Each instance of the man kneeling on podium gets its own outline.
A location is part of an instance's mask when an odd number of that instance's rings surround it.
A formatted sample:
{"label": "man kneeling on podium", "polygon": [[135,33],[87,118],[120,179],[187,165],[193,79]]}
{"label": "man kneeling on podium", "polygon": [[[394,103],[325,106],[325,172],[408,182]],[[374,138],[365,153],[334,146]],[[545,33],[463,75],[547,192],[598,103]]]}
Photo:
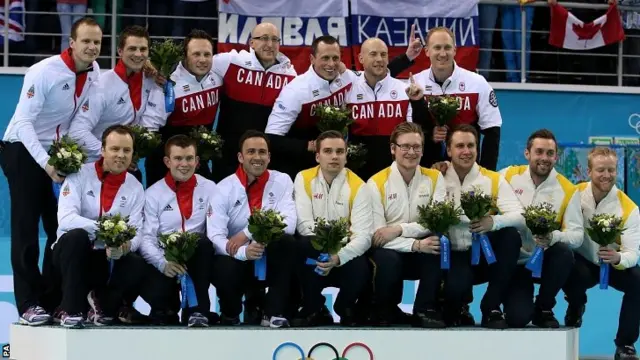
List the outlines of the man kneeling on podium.
{"label": "man kneeling on podium", "polygon": [[[217,193],[216,185],[202,176],[195,174],[196,167],[199,163],[196,141],[185,135],[177,135],[168,139],[164,147],[165,151],[164,163],[169,170],[164,178],[147,189],[145,196],[145,207],[144,240],[139,251],[147,262],[160,271],[151,271],[149,282],[157,286],[146,296],[152,308],[151,319],[161,323],[175,323],[177,319],[177,307],[178,291],[177,277],[188,273],[194,284],[197,305],[185,304],[182,313],[183,319],[188,319],[188,327],[206,327],[209,323],[208,317],[210,306],[210,301],[208,293],[210,268],[209,263],[213,254],[213,246],[204,234],[206,229],[206,214],[209,201]],[[180,232],[184,232],[200,234],[200,239],[195,252],[185,265],[166,260],[164,250],[160,247],[158,237],[162,235],[168,235]],[[181,294],[184,299],[186,294]]]}
{"label": "man kneeling on podium", "polygon": [[[83,165],[79,172],[68,176],[63,184],[58,206],[58,239],[53,246],[53,265],[61,277],[63,294],[61,306],[55,317],[63,327],[83,327],[87,300],[90,306],[87,319],[97,325],[106,325],[112,322],[125,293],[131,293],[137,290],[144,280],[145,261],[135,253],[140,245],[142,238],[144,191],[142,186],[135,177],[127,172],[131,162],[133,150],[133,134],[124,126],[116,125],[105,129],[102,138],[102,157],[97,161]],[[104,215],[129,217],[128,224],[137,229],[135,237],[118,248],[105,248],[105,244],[96,239],[97,219]],[[109,259],[115,260],[111,271]]]}

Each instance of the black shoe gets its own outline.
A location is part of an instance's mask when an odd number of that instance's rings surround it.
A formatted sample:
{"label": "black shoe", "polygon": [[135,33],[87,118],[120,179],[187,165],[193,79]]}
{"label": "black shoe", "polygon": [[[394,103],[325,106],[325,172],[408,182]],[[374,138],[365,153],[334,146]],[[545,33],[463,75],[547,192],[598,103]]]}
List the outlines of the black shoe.
{"label": "black shoe", "polygon": [[493,329],[506,329],[508,326],[504,317],[504,314],[499,310],[494,310],[487,314],[483,314],[482,319],[481,326],[486,328]]}
{"label": "black shoe", "polygon": [[240,325],[240,320],[239,316],[231,317],[229,317],[224,314],[223,313],[220,317],[220,324],[224,326],[235,326]]}
{"label": "black shoe", "polygon": [[535,309],[532,320],[532,324],[538,327],[543,328],[559,328],[559,322],[555,317],[553,311],[549,310],[545,310]]}
{"label": "black shoe", "polygon": [[577,306],[573,306],[569,304],[564,320],[565,326],[579,328],[582,324],[582,318],[585,311],[585,305]]}
{"label": "black shoe", "polygon": [[459,326],[463,326],[467,327],[474,326],[476,325],[475,320],[473,316],[470,312],[470,309],[468,304],[463,306],[461,310],[460,315],[458,320]]}
{"label": "black shoe", "polygon": [[245,305],[244,319],[243,323],[245,324],[252,325],[260,325],[263,317],[263,310],[258,306]]}
{"label": "black shoe", "polygon": [[357,327],[359,324],[354,310],[349,308],[346,308],[340,316],[340,324],[341,326],[350,327]]}
{"label": "black shoe", "polygon": [[292,319],[291,323],[290,323],[292,327],[308,327],[325,326],[334,325],[334,321],[333,318],[326,307],[324,305],[321,310],[310,314],[306,312],[304,308],[300,311],[299,315]]}
{"label": "black shoe", "polygon": [[209,312],[204,314],[208,319],[209,325],[212,325],[219,324],[221,320],[220,315],[217,314],[217,313],[209,311]]}
{"label": "black shoe", "polygon": [[151,325],[158,326],[168,325],[173,326],[180,324],[180,320],[177,313],[170,311],[157,311],[152,309],[148,317],[148,320]]}
{"label": "black shoe", "polygon": [[636,350],[634,346],[628,345],[626,346],[617,346],[614,358],[614,360],[638,360],[639,358],[636,352]]}
{"label": "black shoe", "polygon": [[124,324],[134,325],[145,324],[149,323],[149,318],[137,311],[134,307],[128,305],[124,305],[119,308],[118,314],[118,321]]}
{"label": "black shoe", "polygon": [[425,312],[418,312],[413,315],[413,321],[412,326],[414,327],[429,328],[433,329],[444,328],[446,327],[445,321],[444,321],[441,313],[434,310],[428,310]]}

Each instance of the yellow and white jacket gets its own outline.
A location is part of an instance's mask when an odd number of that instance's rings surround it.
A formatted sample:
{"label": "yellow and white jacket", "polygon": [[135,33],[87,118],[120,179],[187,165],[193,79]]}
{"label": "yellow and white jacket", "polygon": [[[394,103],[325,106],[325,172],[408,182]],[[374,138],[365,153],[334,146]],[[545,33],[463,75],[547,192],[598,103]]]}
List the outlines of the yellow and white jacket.
{"label": "yellow and white jacket", "polygon": [[344,265],[350,260],[363,254],[370,248],[371,243],[373,222],[372,218],[371,197],[367,187],[363,180],[350,170],[345,168],[338,175],[329,185],[326,181],[319,166],[298,172],[294,182],[294,196],[297,212],[297,230],[300,235],[307,236],[314,236],[314,224],[317,218],[323,218],[329,221],[347,217],[350,221],[351,238],[345,239],[347,243],[337,254],[340,260],[340,265]]}
{"label": "yellow and white jacket", "polygon": [[426,205],[433,200],[438,201],[444,200],[446,195],[446,188],[444,178],[439,171],[418,166],[412,179],[407,186],[394,160],[391,166],[379,172],[370,178],[367,183],[372,196],[373,216],[373,231],[386,226],[400,225],[402,229],[402,235],[385,244],[384,248],[395,250],[401,252],[411,252],[412,245],[415,239],[425,237],[430,231],[417,223],[419,213],[417,207]]}
{"label": "yellow and white jacket", "polygon": [[[584,228],[579,193],[576,186],[553,168],[546,180],[536,187],[531,177],[529,165],[507,167],[500,172],[510,184],[523,207],[546,202],[552,205],[554,210],[558,213],[557,221],[561,224],[562,228],[552,233],[551,245],[561,241],[573,249],[580,247],[583,241]],[[521,230],[522,245],[519,262],[521,264],[525,263],[533,253],[536,245],[532,235],[528,228]]]}
{"label": "yellow and white jacket", "polygon": [[[622,217],[625,230],[617,241],[614,247],[621,255],[620,263],[613,267],[620,270],[636,266],[639,258],[640,234],[640,216],[637,205],[621,190],[614,185],[608,194],[596,205],[593,195],[591,182],[578,184],[578,190],[581,196],[581,205],[585,228],[589,226],[589,220],[596,214],[607,213]],[[599,264],[599,259],[597,255],[599,245],[590,239],[585,231],[583,245],[576,251],[581,255],[595,264]]]}
{"label": "yellow and white jacket", "polygon": [[[499,211],[499,215],[491,215],[493,222],[492,232],[507,227],[514,227],[519,230],[525,227],[525,223],[523,215],[523,208],[512,188],[502,175],[496,172],[488,170],[479,166],[476,162],[461,184],[458,175],[452,165],[449,167],[444,177],[445,178],[447,193],[447,199],[453,199],[456,205],[460,206],[460,201],[461,193],[471,191],[477,188],[487,194],[491,194],[494,198]],[[470,220],[464,213],[459,224],[450,228],[449,235],[452,250],[457,251],[466,251],[471,247],[472,235],[469,229]]]}

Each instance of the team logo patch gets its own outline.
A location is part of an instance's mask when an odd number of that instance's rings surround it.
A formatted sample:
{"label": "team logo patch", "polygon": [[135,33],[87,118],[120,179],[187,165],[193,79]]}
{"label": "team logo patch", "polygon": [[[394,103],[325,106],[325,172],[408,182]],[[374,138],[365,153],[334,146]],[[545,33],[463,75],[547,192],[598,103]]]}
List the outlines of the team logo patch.
{"label": "team logo patch", "polygon": [[393,99],[396,99],[397,97],[398,96],[396,91],[394,90],[393,89],[390,93],[390,97]]}
{"label": "team logo patch", "polygon": [[492,90],[489,97],[489,103],[494,107],[498,107],[497,97],[494,90]]}
{"label": "team logo patch", "polygon": [[312,93],[314,97],[315,97],[319,96],[320,92],[319,94],[319,90],[313,90]]}
{"label": "team logo patch", "polygon": [[89,109],[89,102],[87,99],[82,106],[81,108],[83,112],[87,112]]}
{"label": "team logo patch", "polygon": [[465,91],[465,89],[466,87],[464,82],[460,82],[459,85],[459,90],[461,91]]}
{"label": "team logo patch", "polygon": [[363,94],[357,94],[356,98],[358,99],[356,100],[363,100]]}
{"label": "team logo patch", "polygon": [[183,91],[188,92],[190,91],[190,88],[188,84],[184,85],[183,86]]}
{"label": "team logo patch", "polygon": [[35,90],[34,85],[32,85],[27,92],[27,94],[26,94],[28,98],[32,98],[35,94]]}
{"label": "team logo patch", "polygon": [[69,195],[70,193],[69,185],[68,184],[63,188],[62,195],[65,197]]}
{"label": "team logo patch", "polygon": [[341,87],[342,85],[342,83],[340,79],[336,79],[335,81],[337,86]]}

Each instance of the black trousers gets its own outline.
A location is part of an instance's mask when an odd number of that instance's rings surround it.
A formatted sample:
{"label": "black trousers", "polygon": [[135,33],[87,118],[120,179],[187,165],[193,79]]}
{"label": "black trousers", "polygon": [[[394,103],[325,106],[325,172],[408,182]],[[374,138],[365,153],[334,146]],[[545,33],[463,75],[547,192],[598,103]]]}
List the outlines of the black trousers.
{"label": "black trousers", "polygon": [[334,304],[334,311],[341,316],[344,314],[346,309],[354,309],[357,301],[364,290],[367,284],[371,280],[366,256],[359,256],[344,264],[331,270],[327,276],[321,276],[314,271],[315,266],[307,265],[305,263],[306,258],[318,259],[320,252],[315,250],[311,244],[311,237],[300,236],[298,240],[299,252],[299,257],[297,261],[302,280],[303,306],[303,316],[305,316],[321,310],[326,300],[322,294],[322,290],[326,287],[334,286],[340,289]]}
{"label": "black trousers", "polygon": [[87,231],[80,229],[74,229],[62,235],[53,248],[53,263],[61,278],[62,286],[62,297],[61,308],[69,314],[86,313],[87,309],[87,296],[90,291],[94,291],[106,316],[115,316],[122,303],[124,296],[140,289],[148,276],[147,265],[143,258],[135,253],[130,253],[115,261],[113,271],[109,279],[109,261],[106,256],[105,250],[93,250]]}
{"label": "black trousers", "polygon": [[521,237],[515,228],[508,227],[497,231],[487,233],[497,261],[491,265],[487,263],[485,257],[481,255],[480,263],[474,267],[471,263],[471,249],[464,251],[451,251],[451,265],[445,276],[444,294],[446,303],[445,307],[455,312],[463,305],[467,303],[467,294],[470,293],[473,285],[488,282],[488,286],[480,304],[481,312],[486,313],[500,309],[500,305],[504,303],[511,283],[511,279],[517,266],[521,244]]}
{"label": "black trousers", "polygon": [[215,255],[213,259],[210,278],[217,291],[221,313],[229,318],[239,316],[242,311],[242,297],[249,291],[253,291],[257,288],[269,288],[265,298],[265,303],[262,307],[265,311],[265,316],[283,316],[287,310],[293,266],[295,258],[295,244],[293,236],[285,235],[279,240],[273,242],[268,245],[265,252],[267,259],[266,281],[259,281],[255,276],[255,268],[254,261],[242,261],[226,255]]}
{"label": "black trousers", "polygon": [[373,297],[374,307],[384,312],[397,306],[398,300],[396,293],[399,283],[401,287],[404,280],[420,280],[413,308],[414,313],[423,313],[428,310],[435,309],[437,305],[437,293],[442,277],[442,272],[440,268],[440,259],[439,255],[420,253],[403,253],[388,249],[376,248],[371,251],[370,258],[374,265],[373,278]]}
{"label": "black trousers", "polygon": [[[551,311],[556,304],[556,296],[565,284],[574,266],[574,255],[572,249],[564,243],[557,243],[544,251],[543,265],[541,278],[534,278],[531,271],[523,265],[518,265],[511,280],[504,306],[507,324],[513,328],[521,328],[526,326],[532,319],[535,309]],[[540,284],[539,292],[534,303],[534,283]]]}
{"label": "black trousers", "polygon": [[[11,201],[11,259],[16,305],[20,314],[26,311],[30,306],[39,305],[51,312],[59,305],[60,295],[51,263],[51,245],[56,241],[57,219],[57,204],[52,187],[52,180],[31,156],[22,143],[1,143],[0,165],[7,179]],[[39,222],[41,218],[47,238],[44,254],[42,275],[39,268]]]}
{"label": "black trousers", "polygon": [[[623,270],[617,270],[611,266],[609,277],[609,285],[615,289],[624,293],[620,310],[618,330],[615,340],[616,346],[633,346],[638,339],[640,328],[640,307],[637,306],[640,302],[640,267],[637,266]],[[575,253],[575,264],[563,288],[569,306],[578,307],[586,305],[587,301],[586,291],[599,283],[599,266],[587,260],[579,254]]]}
{"label": "black trousers", "polygon": [[[198,305],[187,309],[188,313],[199,312],[206,316],[209,312],[211,307],[208,291],[210,283],[211,261],[214,251],[212,243],[206,237],[202,236],[198,243],[198,248],[190,260],[186,263],[187,272],[192,280],[194,285]],[[167,277],[156,268],[149,264],[147,264],[149,276],[147,280],[140,290],[140,294],[149,304],[152,309],[156,310],[178,312],[180,304],[180,299],[179,292],[181,288],[179,282],[176,278]]]}

